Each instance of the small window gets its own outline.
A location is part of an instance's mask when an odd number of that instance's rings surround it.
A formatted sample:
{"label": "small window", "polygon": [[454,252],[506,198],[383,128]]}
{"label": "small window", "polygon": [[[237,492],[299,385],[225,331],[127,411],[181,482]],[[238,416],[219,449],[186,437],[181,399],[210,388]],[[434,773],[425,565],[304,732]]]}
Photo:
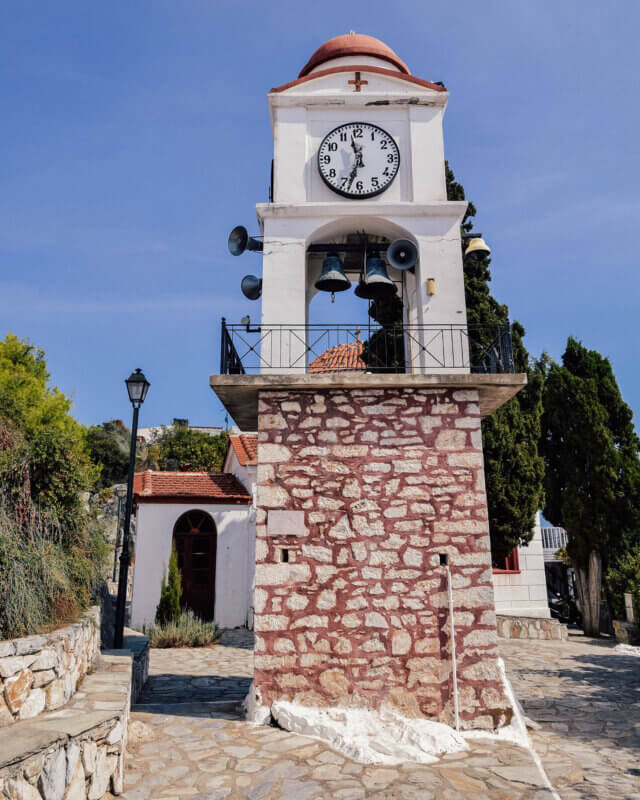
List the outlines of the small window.
{"label": "small window", "polygon": [[510,554],[500,562],[494,560],[493,567],[493,573],[520,573],[518,551],[516,547]]}
{"label": "small window", "polygon": [[287,548],[282,548],[281,551],[281,562],[284,563],[289,563],[289,549]]}

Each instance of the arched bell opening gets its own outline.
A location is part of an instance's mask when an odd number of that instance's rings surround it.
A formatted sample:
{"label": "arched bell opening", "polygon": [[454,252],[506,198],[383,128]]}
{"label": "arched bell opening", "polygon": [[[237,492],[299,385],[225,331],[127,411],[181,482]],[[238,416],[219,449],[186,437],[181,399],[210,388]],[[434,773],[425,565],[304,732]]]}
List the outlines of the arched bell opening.
{"label": "arched bell opening", "polygon": [[[363,228],[362,219],[356,218],[350,221],[342,219],[315,232],[307,246],[306,256],[307,278],[308,369],[312,372],[359,370],[369,372],[405,372],[407,368],[407,344],[408,300],[415,287],[414,271],[409,271],[410,257],[417,258],[417,248],[408,232],[386,220],[371,222]],[[396,241],[404,242],[404,246],[392,247]]]}
{"label": "arched bell opening", "polygon": [[217,533],[214,521],[208,513],[198,509],[192,509],[182,514],[175,523],[173,531],[173,543],[177,553],[182,585],[181,606],[192,610],[197,616],[207,621],[213,620],[215,607],[215,587],[217,540]]}

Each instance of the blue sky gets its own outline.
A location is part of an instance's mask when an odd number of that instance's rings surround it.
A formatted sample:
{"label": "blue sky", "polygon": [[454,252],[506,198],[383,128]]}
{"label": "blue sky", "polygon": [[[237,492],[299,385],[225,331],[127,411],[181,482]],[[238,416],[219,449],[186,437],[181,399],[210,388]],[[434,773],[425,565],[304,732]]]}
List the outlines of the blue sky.
{"label": "blue sky", "polygon": [[638,311],[640,303],[637,224],[640,170],[637,47],[640,5],[634,0],[606,3],[583,0],[380,2],[214,2],[210,0],[149,0],[98,2],[7,0],[0,6],[0,108],[0,336],[10,331],[45,348],[54,383],[74,397],[75,413],[84,424],[131,415],[122,381],[134,367],[142,367],[152,384],[140,423],[150,425],[185,416],[194,424],[221,424],[225,413],[208,386],[208,375],[218,370],[220,316],[234,320],[259,310],[238,291],[242,275],[260,270],[259,257],[249,254],[234,260],[226,251],[227,232],[240,222],[255,230],[255,203],[266,200],[272,145],[266,97],[268,89],[292,79],[322,41],[352,29],[382,38],[419,77],[444,81],[452,94],[445,118],[445,155],[478,209],[476,225],[493,247],[493,292],[527,328],[526,345],[534,355],[545,349],[559,359],[569,334],[610,357],[626,401],[640,414]]}

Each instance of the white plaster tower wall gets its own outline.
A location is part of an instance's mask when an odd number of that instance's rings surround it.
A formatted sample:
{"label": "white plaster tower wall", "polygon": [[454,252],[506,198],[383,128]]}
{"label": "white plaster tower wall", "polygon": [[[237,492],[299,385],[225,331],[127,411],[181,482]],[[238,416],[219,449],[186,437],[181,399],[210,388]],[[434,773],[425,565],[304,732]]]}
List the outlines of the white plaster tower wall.
{"label": "white plaster tower wall", "polygon": [[[459,372],[468,355],[466,335],[459,332],[466,322],[460,227],[467,203],[446,201],[442,120],[449,94],[432,84],[409,77],[382,59],[356,55],[330,60],[301,80],[272,91],[269,96],[274,143],[273,203],[257,204],[258,220],[264,237],[262,315],[264,365],[267,369],[295,373],[304,366],[305,352],[304,334],[317,268],[309,274],[307,246],[324,238],[328,229],[337,238],[359,230],[375,235],[405,236],[418,246],[419,258],[415,278],[408,276],[404,320],[411,325],[456,326],[456,335],[441,339],[446,368],[414,347],[408,372]],[[386,191],[368,199],[348,199],[332,191],[321,178],[317,165],[317,151],[325,135],[341,124],[357,121],[371,122],[391,134],[400,149],[400,171]],[[427,296],[427,278],[435,278],[436,294]],[[366,83],[359,92],[354,91],[353,79],[356,74]],[[292,327],[299,329],[301,336],[289,334]],[[420,332],[418,336],[430,340],[432,335]],[[338,66],[349,71],[330,72]],[[360,69],[350,72],[348,63]]]}

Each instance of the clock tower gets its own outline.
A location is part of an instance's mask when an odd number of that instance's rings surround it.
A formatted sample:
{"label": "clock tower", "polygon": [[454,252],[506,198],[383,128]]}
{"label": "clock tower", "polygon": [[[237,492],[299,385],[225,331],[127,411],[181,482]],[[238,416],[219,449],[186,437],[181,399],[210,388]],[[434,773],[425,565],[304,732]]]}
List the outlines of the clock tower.
{"label": "clock tower", "polygon": [[[511,713],[498,667],[489,534],[480,422],[526,384],[526,376],[513,374],[509,330],[481,330],[466,321],[461,226],[467,203],[447,201],[442,120],[450,94],[442,84],[416,77],[392,49],[373,37],[350,33],[322,44],[295,79],[272,90],[268,95],[274,141],[271,200],[256,206],[262,241],[247,239],[244,229],[235,230],[229,244],[235,254],[246,248],[262,251],[262,278],[242,281],[246,296],[261,300],[260,324],[222,325],[221,374],[211,376],[212,387],[241,428],[259,430],[254,614],[256,635],[253,703],[284,723],[280,706],[285,700],[304,707],[363,707],[377,712],[389,706],[407,718],[427,718],[466,728],[495,729],[509,722]],[[353,287],[380,322],[364,341],[357,326],[309,324],[309,305],[317,291],[344,292]],[[487,251],[480,238],[467,251]],[[391,322],[379,309],[393,308]]]}

